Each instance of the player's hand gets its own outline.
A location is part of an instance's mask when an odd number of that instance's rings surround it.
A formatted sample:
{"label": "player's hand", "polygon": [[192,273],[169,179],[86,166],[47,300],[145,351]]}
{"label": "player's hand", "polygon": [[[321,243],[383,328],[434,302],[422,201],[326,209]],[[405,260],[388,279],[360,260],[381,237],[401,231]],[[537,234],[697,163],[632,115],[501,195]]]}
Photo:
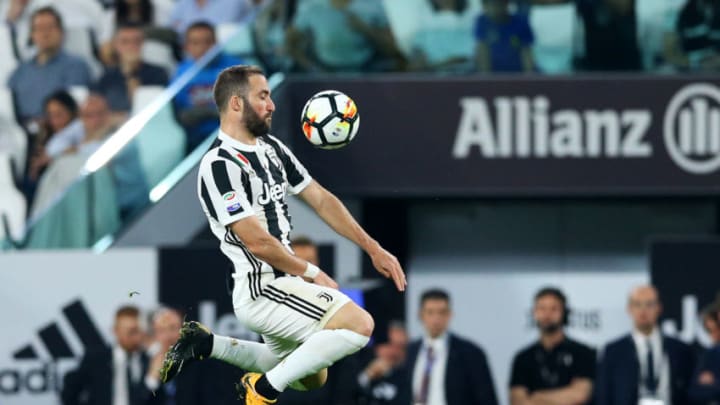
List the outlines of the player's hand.
{"label": "player's hand", "polygon": [[368,253],[376,270],[382,275],[387,278],[391,278],[399,291],[404,291],[407,284],[405,274],[396,257],[381,247],[378,246],[376,250]]}
{"label": "player's hand", "polygon": [[323,271],[321,271],[314,279],[313,281],[315,284],[335,289],[338,289],[338,284],[329,276]]}

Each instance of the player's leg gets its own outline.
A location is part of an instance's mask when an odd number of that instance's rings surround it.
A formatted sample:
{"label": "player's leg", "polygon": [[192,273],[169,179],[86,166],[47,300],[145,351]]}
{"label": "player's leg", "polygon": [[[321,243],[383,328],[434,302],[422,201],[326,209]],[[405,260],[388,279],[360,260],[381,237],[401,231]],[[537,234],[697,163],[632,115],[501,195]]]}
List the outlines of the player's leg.
{"label": "player's leg", "polygon": [[[279,279],[267,286],[267,293],[276,298],[283,298],[300,313],[306,313],[306,318],[293,314],[292,321],[295,325],[288,327],[289,321],[283,323],[284,327],[277,335],[285,333],[285,337],[301,343],[286,357],[276,351],[284,360],[264,375],[250,373],[243,377],[242,383],[245,394],[259,397],[269,403],[293,382],[316,374],[340,359],[356,352],[366,345],[372,332],[374,325],[372,318],[367,312],[352,302],[341,292],[294,279]],[[297,331],[297,325],[304,325],[303,331]],[[276,324],[279,319],[271,320]],[[311,316],[316,316],[314,321]]]}
{"label": "player's leg", "polygon": [[249,371],[262,372],[269,371],[281,361],[265,344],[237,339],[229,337],[215,335],[206,327],[198,322],[184,322],[181,331],[180,338],[167,353],[160,372],[161,380],[166,383],[180,373],[183,367],[192,362],[209,358],[215,358]]}

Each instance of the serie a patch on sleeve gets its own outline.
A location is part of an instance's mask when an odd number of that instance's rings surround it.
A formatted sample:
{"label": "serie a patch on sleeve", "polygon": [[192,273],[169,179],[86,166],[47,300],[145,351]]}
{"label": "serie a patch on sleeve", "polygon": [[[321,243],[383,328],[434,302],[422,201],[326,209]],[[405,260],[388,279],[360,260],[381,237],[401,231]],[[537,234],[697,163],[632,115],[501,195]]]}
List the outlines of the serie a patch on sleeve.
{"label": "serie a patch on sleeve", "polygon": [[238,199],[236,191],[229,191],[222,196],[225,202],[227,213],[233,213],[241,209],[241,205]]}

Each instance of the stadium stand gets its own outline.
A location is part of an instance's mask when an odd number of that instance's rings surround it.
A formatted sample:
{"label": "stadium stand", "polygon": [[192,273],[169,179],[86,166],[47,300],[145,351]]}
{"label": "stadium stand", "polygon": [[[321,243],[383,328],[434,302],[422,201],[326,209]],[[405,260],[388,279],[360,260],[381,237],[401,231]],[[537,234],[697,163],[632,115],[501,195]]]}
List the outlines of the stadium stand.
{"label": "stadium stand", "polygon": [[558,4],[556,5],[545,5],[532,8],[530,12],[530,25],[536,37],[532,49],[536,64],[541,72],[551,74],[570,73],[573,67],[573,41],[577,31],[574,4]]}
{"label": "stadium stand", "polygon": [[13,239],[19,239],[24,231],[26,211],[27,210],[25,198],[15,187],[12,172],[12,157],[8,154],[0,151],[0,195],[3,195],[0,199],[0,241],[6,237],[6,228],[5,223],[7,223],[7,231]]}
{"label": "stadium stand", "polygon": [[168,77],[171,77],[176,69],[177,63],[174,57],[172,48],[166,43],[151,39],[144,39],[142,51],[142,58],[145,62],[162,67],[166,70]]}

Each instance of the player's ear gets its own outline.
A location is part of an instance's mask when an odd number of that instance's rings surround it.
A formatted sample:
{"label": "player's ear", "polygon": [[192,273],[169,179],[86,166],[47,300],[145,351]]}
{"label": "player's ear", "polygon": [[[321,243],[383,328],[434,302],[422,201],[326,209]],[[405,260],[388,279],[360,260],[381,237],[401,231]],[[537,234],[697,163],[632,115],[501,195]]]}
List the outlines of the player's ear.
{"label": "player's ear", "polygon": [[240,97],[236,96],[232,96],[229,102],[229,106],[232,111],[237,113],[241,113],[243,108],[243,103]]}

